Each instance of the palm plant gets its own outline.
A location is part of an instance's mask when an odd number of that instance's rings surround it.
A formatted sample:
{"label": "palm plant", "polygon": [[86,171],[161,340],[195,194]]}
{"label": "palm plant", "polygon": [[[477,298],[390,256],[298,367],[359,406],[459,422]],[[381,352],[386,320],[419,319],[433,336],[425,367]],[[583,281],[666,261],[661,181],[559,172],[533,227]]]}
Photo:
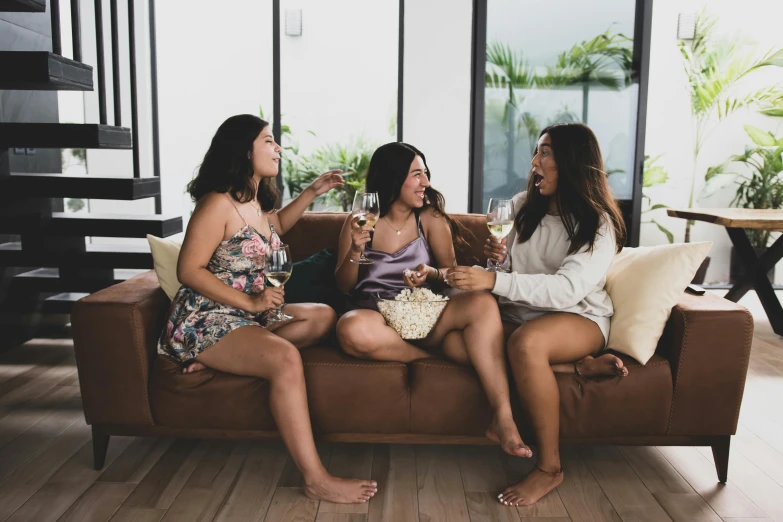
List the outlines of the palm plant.
{"label": "palm plant", "polygon": [[583,92],[583,107],[582,122],[588,122],[588,96],[590,83],[597,83],[614,90],[630,85],[633,53],[632,48],[633,40],[620,33],[613,33],[609,30],[591,39],[575,45],[569,50],[559,54],[555,67],[547,67],[545,75],[536,78],[537,85],[543,87],[554,87],[581,84]]}
{"label": "palm plant", "polygon": [[[771,116],[783,116],[783,93],[778,86],[769,86],[748,92],[741,89],[741,81],[756,71],[772,66],[783,67],[783,49],[771,50],[760,56],[756,56],[755,47],[739,38],[719,38],[714,35],[715,18],[702,11],[697,17],[695,34],[692,40],[680,42],[679,47],[682,54],[690,91],[692,121],[693,125],[693,168],[688,203],[689,208],[693,206],[697,176],[699,155],[710,133],[729,115],[743,108],[752,108]],[[692,222],[686,222],[684,242],[689,242]]]}
{"label": "palm plant", "polygon": [[521,89],[532,88],[535,84],[535,76],[533,68],[525,61],[523,55],[515,52],[506,44],[496,42],[488,45],[486,57],[487,64],[491,65],[485,73],[485,87],[507,89],[508,94],[503,113],[503,122],[506,127],[507,144],[506,149],[506,175],[509,182],[515,177],[514,166],[514,143],[516,143],[518,133],[517,124],[518,105],[515,89]]}
{"label": "palm plant", "polygon": [[[499,88],[506,89],[508,94],[503,113],[503,122],[506,127],[507,142],[506,153],[506,172],[510,182],[515,175],[514,168],[514,146],[522,126],[528,127],[530,115],[526,113],[518,115],[522,100],[518,98],[515,89],[550,88],[581,84],[583,91],[582,121],[587,122],[588,93],[590,83],[598,83],[612,89],[618,89],[629,84],[632,61],[632,40],[624,35],[607,31],[589,40],[584,41],[561,53],[554,67],[546,67],[543,75],[536,74],[534,68],[525,60],[523,55],[514,51],[506,44],[496,42],[488,45],[486,59],[488,67],[485,76],[485,86],[489,88]],[[534,136],[528,129],[528,136]]]}
{"label": "palm plant", "polygon": [[[657,161],[662,157],[662,153],[657,156],[652,157],[645,155],[643,171],[643,188],[647,188],[664,184],[668,181],[668,173],[663,166],[657,165]],[[651,197],[643,192],[641,196],[647,207],[642,210],[642,216],[656,210],[668,208],[666,204],[653,204]],[[654,224],[667,237],[669,244],[673,243],[674,239],[672,232],[670,231],[654,218],[650,218],[641,224]]]}
{"label": "palm plant", "polygon": [[[743,154],[733,155],[721,164],[709,168],[706,177],[709,183],[719,176],[729,176],[738,186],[732,204],[743,208],[766,209],[783,209],[783,138],[749,125],[744,125],[745,130],[756,147],[747,146]],[[747,232],[752,245],[757,248],[763,248],[768,245],[771,233],[768,231],[747,229]],[[729,169],[740,165],[747,167],[749,171],[741,172],[729,171]]]}

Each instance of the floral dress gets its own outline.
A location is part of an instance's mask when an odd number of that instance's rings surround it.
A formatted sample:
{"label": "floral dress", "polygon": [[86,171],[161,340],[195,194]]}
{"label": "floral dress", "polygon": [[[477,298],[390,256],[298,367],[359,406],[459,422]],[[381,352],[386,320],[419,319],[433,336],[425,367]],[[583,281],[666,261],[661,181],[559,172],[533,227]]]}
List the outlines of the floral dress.
{"label": "floral dress", "polygon": [[[172,357],[186,364],[191,362],[198,355],[235,329],[246,326],[263,327],[265,314],[255,314],[216,302],[183,285],[177,293],[172,303],[166,327],[158,342],[158,353]],[[249,294],[259,294],[264,288],[263,266],[269,241],[245,221],[245,226],[229,239],[219,243],[206,268],[225,284]]]}

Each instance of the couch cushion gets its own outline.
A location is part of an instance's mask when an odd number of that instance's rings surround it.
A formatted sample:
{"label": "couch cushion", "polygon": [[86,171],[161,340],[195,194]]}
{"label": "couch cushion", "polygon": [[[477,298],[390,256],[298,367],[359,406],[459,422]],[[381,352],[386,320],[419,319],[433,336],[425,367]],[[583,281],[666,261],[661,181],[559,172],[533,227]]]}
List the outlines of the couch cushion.
{"label": "couch cushion", "polygon": [[491,409],[475,372],[472,368],[461,366],[445,360],[434,359],[413,362],[411,366],[411,411],[410,428],[412,433],[438,435],[467,435],[479,436],[483,435],[491,419]]}
{"label": "couch cushion", "polygon": [[667,360],[656,354],[643,366],[630,357],[617,354],[630,372],[626,378],[612,378],[584,379],[572,374],[556,374],[560,395],[560,430],[562,438],[579,438],[665,435],[670,412],[673,386],[670,366]]}
{"label": "couch cushion", "polygon": [[155,424],[172,427],[207,428],[242,430],[275,430],[276,426],[269,411],[269,386],[267,381],[258,378],[239,376],[209,369],[185,375],[181,373],[181,365],[167,356],[158,356],[153,363],[150,379],[150,402]]}
{"label": "couch cushion", "polygon": [[408,369],[406,365],[394,362],[363,361],[350,357],[333,347],[314,347],[302,351],[305,368],[305,375],[313,429],[317,433],[407,433],[409,428],[408,419],[409,402]]}
{"label": "couch cushion", "polygon": [[[672,396],[672,380],[668,361],[656,354],[644,367],[629,357],[621,356],[629,371],[629,376],[623,379],[615,378],[585,379],[566,373],[556,373],[560,396],[561,435],[565,438],[586,438],[610,436],[663,435],[666,431]],[[490,422],[491,410],[474,370],[443,360],[415,361],[411,366],[411,433],[440,435],[482,435]],[[512,399],[516,419],[523,436],[530,438],[530,426],[515,404],[516,400]]]}

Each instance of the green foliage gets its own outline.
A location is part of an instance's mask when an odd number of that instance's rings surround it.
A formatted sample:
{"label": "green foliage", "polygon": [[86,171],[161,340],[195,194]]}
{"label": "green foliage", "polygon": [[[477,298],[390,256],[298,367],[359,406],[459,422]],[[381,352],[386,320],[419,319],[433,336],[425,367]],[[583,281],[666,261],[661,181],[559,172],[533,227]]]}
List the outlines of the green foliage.
{"label": "green foliage", "polygon": [[[668,173],[663,166],[657,165],[657,161],[662,157],[662,153],[654,157],[645,155],[643,174],[643,187],[646,188],[664,184],[668,181]],[[670,244],[674,242],[674,236],[667,228],[653,217],[646,221],[642,221],[643,224],[654,224],[667,238]],[[644,193],[642,197],[646,203],[648,208],[641,210],[643,215],[656,210],[669,208],[663,204],[653,204],[651,198]]]}
{"label": "green foliage", "polygon": [[73,212],[77,212],[85,208],[85,201],[82,199],[67,199],[67,206],[69,210]]}
{"label": "green foliage", "polygon": [[515,52],[506,44],[495,42],[488,45],[486,59],[493,67],[485,73],[485,83],[488,88],[509,88],[509,103],[515,103],[513,89],[548,88],[595,82],[613,89],[618,89],[630,83],[630,75],[632,68],[632,39],[620,33],[614,33],[608,30],[591,39],[582,42],[559,54],[555,66],[546,66],[544,74],[537,74],[520,53]]}
{"label": "green foliage", "polygon": [[[744,125],[746,132],[755,146],[746,146],[744,153],[730,156],[724,163],[709,168],[707,175],[708,182],[714,182],[725,176],[738,185],[732,204],[743,208],[762,209],[783,209],[783,138],[749,125]],[[753,246],[759,248],[768,246],[770,237],[770,231],[746,230]],[[747,167],[741,172],[729,170],[740,165]]]}
{"label": "green foliage", "polygon": [[299,159],[296,163],[294,169],[287,171],[283,176],[292,198],[297,195],[322,173],[332,168],[339,168],[344,171],[345,185],[328,192],[325,196],[343,211],[350,211],[352,205],[355,192],[364,186],[371,157],[376,147],[360,137],[349,144],[328,144],[317,149],[310,155]]}
{"label": "green foliage", "polygon": [[[783,91],[777,84],[749,91],[742,88],[744,78],[766,67],[783,67],[783,49],[772,49],[760,55],[757,54],[755,45],[738,36],[728,37],[715,35],[716,18],[703,11],[697,17],[694,39],[689,41],[681,41],[679,45],[690,92],[692,121],[694,125],[693,150],[694,163],[688,205],[692,206],[694,201],[699,155],[709,134],[728,116],[741,109],[753,109],[770,116],[783,116]],[[690,221],[686,226],[685,241],[690,241]],[[704,174],[709,177],[711,173],[710,169]]]}
{"label": "green foliage", "polygon": [[[308,155],[300,155],[300,146],[289,125],[281,125],[283,148],[281,163],[284,183],[293,199],[302,192],[321,174],[332,169],[341,169],[345,178],[345,185],[336,188],[323,195],[328,205],[333,204],[343,211],[350,211],[355,192],[364,186],[371,157],[377,147],[363,138],[358,138],[346,144],[330,143],[320,147]],[[264,119],[263,107],[259,107],[259,116]],[[396,126],[396,114],[392,122]],[[311,130],[306,132],[315,136]]]}

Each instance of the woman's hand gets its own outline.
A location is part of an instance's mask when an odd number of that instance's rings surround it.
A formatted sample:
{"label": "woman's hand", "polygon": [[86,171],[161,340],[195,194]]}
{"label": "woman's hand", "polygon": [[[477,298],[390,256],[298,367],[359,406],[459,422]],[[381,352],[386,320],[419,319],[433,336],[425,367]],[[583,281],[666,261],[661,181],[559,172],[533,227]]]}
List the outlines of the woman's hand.
{"label": "woman's hand", "polygon": [[406,285],[413,288],[421,286],[428,278],[435,278],[435,269],[423,263],[412,270],[406,269],[403,273],[403,280]]}
{"label": "woman's hand", "polygon": [[493,272],[489,272],[479,268],[463,266],[458,266],[449,269],[445,277],[447,284],[452,287],[457,289],[474,291],[475,290],[490,290],[494,287],[496,274]]}
{"label": "woman's hand", "polygon": [[251,295],[251,313],[258,314],[270,309],[275,308],[284,303],[284,289],[276,287],[267,287],[259,293]]}
{"label": "woman's hand", "polygon": [[314,180],[308,187],[313,190],[316,196],[319,196],[336,187],[344,185],[345,182],[340,174],[344,171],[341,170],[331,170],[324,173]]}
{"label": "woman's hand", "polygon": [[498,240],[493,236],[489,236],[484,247],[484,253],[488,259],[495,260],[498,264],[502,264],[506,259],[507,255],[507,246],[506,248],[507,239]]}
{"label": "woman's hand", "polygon": [[360,216],[354,216],[351,221],[351,253],[355,256],[360,255],[364,250],[366,245],[371,239],[370,233],[375,229],[367,225],[360,226],[358,223]]}

